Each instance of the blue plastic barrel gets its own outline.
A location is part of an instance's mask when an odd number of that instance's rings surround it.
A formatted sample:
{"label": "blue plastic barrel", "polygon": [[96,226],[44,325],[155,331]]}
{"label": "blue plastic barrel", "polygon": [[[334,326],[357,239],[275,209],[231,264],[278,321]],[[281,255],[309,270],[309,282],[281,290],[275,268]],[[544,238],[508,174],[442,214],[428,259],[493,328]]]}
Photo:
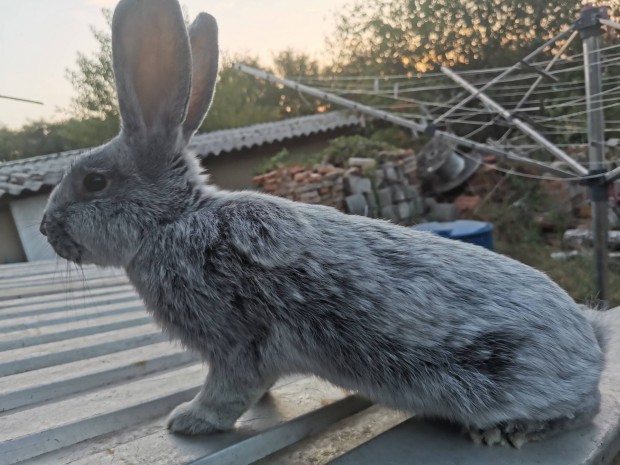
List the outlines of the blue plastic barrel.
{"label": "blue plastic barrel", "polygon": [[493,237],[492,235],[493,225],[485,222],[469,220],[458,220],[451,222],[436,222],[422,223],[412,227],[420,231],[428,231],[443,237],[449,238],[481,246],[493,251]]}

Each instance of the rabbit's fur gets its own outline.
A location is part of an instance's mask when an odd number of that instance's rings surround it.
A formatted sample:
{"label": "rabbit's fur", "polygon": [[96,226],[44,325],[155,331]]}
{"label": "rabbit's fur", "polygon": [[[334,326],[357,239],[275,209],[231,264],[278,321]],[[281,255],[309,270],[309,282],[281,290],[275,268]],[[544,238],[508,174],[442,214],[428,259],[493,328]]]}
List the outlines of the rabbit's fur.
{"label": "rabbit's fur", "polygon": [[[51,195],[41,228],[58,254],[74,262],[122,267],[164,331],[203,357],[210,367],[203,389],[194,400],[175,409],[168,423],[173,431],[192,434],[227,429],[282,375],[294,373],[313,374],[393,408],[418,412],[459,422],[488,443],[509,439],[514,444],[590,419],[598,410],[603,353],[589,318],[565,292],[541,272],[485,249],[372,219],[346,215],[328,207],[302,204],[254,192],[225,192],[206,185],[193,158],[186,153],[186,144],[201,122],[210,104],[217,70],[217,27],[212,17],[202,13],[190,29],[191,47],[177,0],[121,0],[112,19],[114,64],[123,128],[118,138],[78,159]],[[91,192],[86,186],[89,172],[105,176],[105,188]]]}

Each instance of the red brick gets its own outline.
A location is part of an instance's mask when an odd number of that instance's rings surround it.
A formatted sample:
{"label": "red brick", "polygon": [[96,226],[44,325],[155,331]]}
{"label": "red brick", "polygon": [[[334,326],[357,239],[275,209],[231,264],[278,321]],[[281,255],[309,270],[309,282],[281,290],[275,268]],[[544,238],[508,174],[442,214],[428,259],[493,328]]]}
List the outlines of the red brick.
{"label": "red brick", "polygon": [[288,172],[293,176],[297,175],[296,174],[306,170],[306,169],[307,168],[302,165],[296,165],[288,168]]}
{"label": "red brick", "polygon": [[323,174],[323,175],[328,173],[333,172],[338,169],[334,166],[330,164],[326,165],[320,165],[317,167],[317,171],[321,174]]}
{"label": "red brick", "polygon": [[265,178],[265,176],[263,175],[259,175],[252,178],[252,183],[257,184],[261,184],[264,182]]}
{"label": "red brick", "polygon": [[278,182],[270,181],[272,182],[268,182],[263,185],[263,190],[267,192],[276,192],[280,187],[280,183]]}
{"label": "red brick", "polygon": [[273,179],[279,177],[280,177],[281,173],[280,170],[273,170],[263,175],[265,179]]}
{"label": "red brick", "polygon": [[301,182],[305,180],[309,175],[309,172],[305,171],[303,171],[295,174],[293,179],[294,179],[295,182]]}

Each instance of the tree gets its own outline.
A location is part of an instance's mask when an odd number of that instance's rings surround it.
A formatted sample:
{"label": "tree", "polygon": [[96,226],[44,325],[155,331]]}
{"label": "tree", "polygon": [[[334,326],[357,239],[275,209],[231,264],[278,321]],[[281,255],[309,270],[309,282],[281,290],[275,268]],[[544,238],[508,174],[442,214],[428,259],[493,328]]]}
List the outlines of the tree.
{"label": "tree", "polygon": [[[334,71],[353,75],[366,74],[384,75],[422,72],[434,69],[441,65],[459,68],[480,68],[510,65],[522,58],[529,52],[569,26],[577,18],[580,7],[578,2],[527,0],[379,0],[372,2],[357,1],[338,14],[336,31],[328,42],[334,56]],[[615,10],[620,4],[617,0],[612,0],[606,3]]]}
{"label": "tree", "polygon": [[[296,93],[238,71],[233,68],[234,63],[241,62],[257,67],[262,67],[257,58],[244,55],[226,55],[222,58],[215,96],[210,112],[200,131],[230,128],[271,121],[285,117],[295,116],[316,112],[319,101],[305,99]],[[118,110],[114,80],[110,29],[102,30],[90,28],[98,44],[96,51],[90,56],[83,53],[78,54],[76,69],[67,71],[67,76],[73,86],[76,93],[72,101],[73,112],[78,118],[98,120],[105,124],[106,135],[111,136],[108,132],[113,125],[110,120],[118,126]],[[281,75],[292,76],[318,75],[319,71],[318,63],[302,53],[298,53],[292,50],[285,50],[274,57],[275,71]],[[111,11],[103,9],[102,12],[109,27],[111,27]]]}
{"label": "tree", "polygon": [[[307,54],[296,52],[291,49],[287,49],[274,56],[273,60],[274,64],[274,73],[279,76],[295,80],[306,77],[315,77],[321,75],[321,70],[319,64],[316,60],[310,58]],[[316,113],[318,109],[325,110],[329,107],[321,100],[304,95],[299,92],[286,88],[278,88],[279,92],[278,101],[281,116],[288,117],[299,116]]]}
{"label": "tree", "polygon": [[114,80],[114,75],[111,57],[112,53],[111,35],[110,31],[111,27],[112,15],[110,10],[101,9],[109,29],[102,30],[91,27],[91,31],[97,41],[97,48],[93,54],[89,56],[79,51],[77,58],[75,70],[67,69],[67,77],[71,83],[76,93],[71,102],[74,113],[81,118],[95,118],[100,119],[113,118],[118,120],[118,110]]}

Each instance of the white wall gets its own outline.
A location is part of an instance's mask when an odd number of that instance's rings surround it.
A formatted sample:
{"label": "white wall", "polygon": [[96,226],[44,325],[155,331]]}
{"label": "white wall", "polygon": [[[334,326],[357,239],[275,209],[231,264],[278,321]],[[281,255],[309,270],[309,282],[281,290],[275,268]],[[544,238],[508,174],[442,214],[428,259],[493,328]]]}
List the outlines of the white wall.
{"label": "white wall", "polygon": [[14,222],[12,214],[8,206],[3,205],[0,209],[0,264],[25,262],[27,260],[24,251],[22,247],[20,238]]}
{"label": "white wall", "polygon": [[47,241],[46,237],[40,233],[39,227],[47,201],[47,196],[41,195],[13,201],[9,204],[22,245],[28,261],[47,260],[56,258],[57,256]]}

